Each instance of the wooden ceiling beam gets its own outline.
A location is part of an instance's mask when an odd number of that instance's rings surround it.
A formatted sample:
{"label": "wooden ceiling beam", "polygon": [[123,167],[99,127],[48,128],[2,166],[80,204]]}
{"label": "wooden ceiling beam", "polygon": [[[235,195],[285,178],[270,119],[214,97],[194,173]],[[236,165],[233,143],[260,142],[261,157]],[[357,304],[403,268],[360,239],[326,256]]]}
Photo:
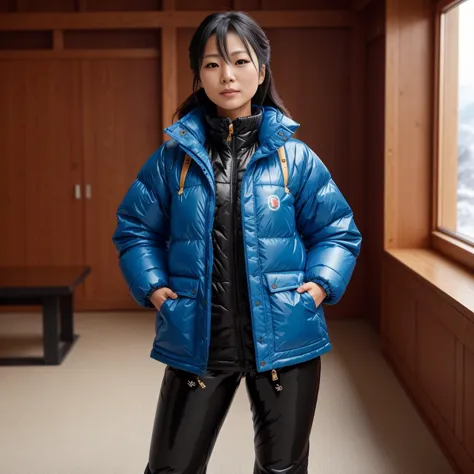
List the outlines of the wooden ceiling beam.
{"label": "wooden ceiling beam", "polygon": [[[16,31],[21,30],[71,30],[78,29],[82,30],[93,29],[138,29],[171,27],[180,28],[197,27],[201,22],[212,11],[152,11],[148,12],[89,12],[67,13],[30,13],[0,14],[0,30]],[[351,12],[347,10],[323,10],[321,11],[250,11],[251,16],[264,28],[292,28],[331,27],[338,28],[352,26]]]}

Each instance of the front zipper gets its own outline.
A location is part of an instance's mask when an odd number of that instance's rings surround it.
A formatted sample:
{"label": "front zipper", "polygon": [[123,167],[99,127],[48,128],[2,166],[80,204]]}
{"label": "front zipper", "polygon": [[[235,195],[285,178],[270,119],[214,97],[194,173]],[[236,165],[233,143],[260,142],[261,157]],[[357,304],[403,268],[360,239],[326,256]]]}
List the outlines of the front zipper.
{"label": "front zipper", "polygon": [[235,185],[237,181],[238,169],[235,173],[234,160],[238,161],[235,152],[235,140],[233,140],[234,127],[232,122],[229,126],[228,142],[230,142],[231,154],[231,168],[230,179],[231,177],[230,199],[232,210],[230,236],[230,244],[232,260],[230,267],[234,274],[234,282],[236,282],[232,287],[233,306],[237,314],[234,319],[237,326],[237,332],[239,339],[238,346],[237,344],[240,362],[245,366],[243,342],[243,332],[240,317],[240,308],[238,294],[239,276],[238,261],[236,266],[237,255],[234,236],[236,215],[235,202]]}
{"label": "front zipper", "polygon": [[227,142],[231,142],[232,141],[232,137],[234,132],[234,126],[232,122],[229,126],[228,136],[227,138]]}

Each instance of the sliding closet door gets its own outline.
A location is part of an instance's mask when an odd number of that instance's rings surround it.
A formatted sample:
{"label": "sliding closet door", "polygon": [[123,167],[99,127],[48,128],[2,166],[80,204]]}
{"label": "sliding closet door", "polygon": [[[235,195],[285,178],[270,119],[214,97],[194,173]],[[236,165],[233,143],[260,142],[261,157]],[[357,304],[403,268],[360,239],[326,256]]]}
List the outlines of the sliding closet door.
{"label": "sliding closet door", "polygon": [[83,95],[84,170],[85,202],[85,261],[92,266],[92,272],[86,283],[84,307],[88,309],[133,309],[138,307],[129,294],[128,289],[119,270],[116,251],[111,239],[116,225],[116,209],[144,162],[160,144],[161,136],[159,93],[160,89],[159,61],[155,58],[119,58],[119,59],[82,60],[81,76]]}
{"label": "sliding closet door", "polygon": [[79,61],[23,60],[0,60],[0,153],[2,182],[0,188],[0,217],[1,229],[0,266],[77,265],[83,263],[83,224],[82,203],[77,194],[82,178],[82,154],[80,86]]}

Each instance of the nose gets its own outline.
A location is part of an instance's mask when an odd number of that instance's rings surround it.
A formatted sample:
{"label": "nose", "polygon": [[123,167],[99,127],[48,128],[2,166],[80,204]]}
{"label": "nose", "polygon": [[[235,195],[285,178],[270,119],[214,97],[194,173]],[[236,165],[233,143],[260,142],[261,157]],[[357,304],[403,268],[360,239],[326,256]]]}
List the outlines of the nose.
{"label": "nose", "polygon": [[224,63],[223,67],[221,69],[221,81],[223,84],[228,83],[235,82],[235,79],[231,65]]}

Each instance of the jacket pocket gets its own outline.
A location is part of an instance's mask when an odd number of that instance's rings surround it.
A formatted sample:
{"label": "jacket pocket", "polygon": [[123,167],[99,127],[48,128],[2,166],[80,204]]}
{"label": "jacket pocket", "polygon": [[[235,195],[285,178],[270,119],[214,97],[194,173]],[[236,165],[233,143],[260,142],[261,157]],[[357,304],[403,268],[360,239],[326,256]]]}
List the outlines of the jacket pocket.
{"label": "jacket pocket", "polygon": [[190,357],[195,357],[195,347],[198,303],[197,298],[199,287],[199,279],[177,276],[169,276],[169,282],[170,288],[178,295],[177,299],[168,298],[163,304],[156,318],[156,329],[155,344],[157,348],[179,356]]}
{"label": "jacket pocket", "polygon": [[306,292],[300,294],[295,290],[304,283],[304,272],[299,270],[294,272],[272,273],[265,274],[265,281],[269,294],[274,335],[275,352],[282,352],[300,348],[320,342],[322,336],[320,324],[319,311],[311,295]]}

